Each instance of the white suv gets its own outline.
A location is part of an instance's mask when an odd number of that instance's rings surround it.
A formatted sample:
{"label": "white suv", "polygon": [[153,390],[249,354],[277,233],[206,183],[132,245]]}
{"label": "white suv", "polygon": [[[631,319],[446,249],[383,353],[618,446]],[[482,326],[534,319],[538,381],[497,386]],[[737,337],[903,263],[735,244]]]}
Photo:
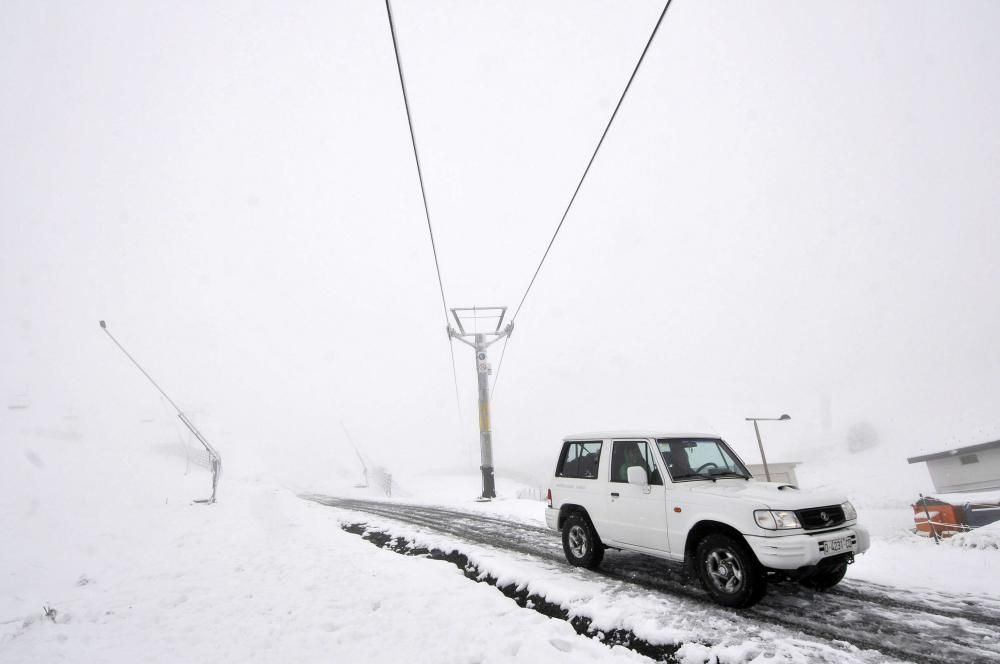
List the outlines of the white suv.
{"label": "white suv", "polygon": [[821,591],[833,587],[845,576],[847,565],[869,548],[869,533],[857,524],[857,512],[843,494],[802,490],[787,484],[756,481],[726,442],[710,434],[644,432],[601,432],[565,437],[548,496],[547,525],[561,531],[565,555],[571,564],[594,569],[600,564],[606,548],[640,552],[688,565],[715,601],[728,607],[750,607],[765,595],[768,577],[782,576]]}

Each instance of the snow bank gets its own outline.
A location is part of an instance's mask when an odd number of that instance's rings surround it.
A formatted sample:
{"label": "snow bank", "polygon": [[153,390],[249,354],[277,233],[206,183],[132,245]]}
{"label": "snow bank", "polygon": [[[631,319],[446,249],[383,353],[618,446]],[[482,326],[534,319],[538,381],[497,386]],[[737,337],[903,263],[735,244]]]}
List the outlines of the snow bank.
{"label": "snow bank", "polygon": [[469,582],[453,565],[388,553],[340,530],[329,509],[302,501],[258,475],[223,477],[218,505],[191,505],[191,499],[205,495],[210,479],[202,470],[183,475],[183,468],[138,445],[44,440],[15,436],[4,441],[14,453],[0,469],[0,531],[6,534],[0,553],[0,657],[3,662],[209,662],[254,660],[268,662],[355,662],[379,660],[407,662],[602,661],[642,661],[637,654],[578,636],[569,624],[520,608],[492,588]]}
{"label": "snow bank", "polygon": [[[996,551],[1000,550],[1000,522],[996,522],[966,533],[960,533],[948,539],[947,543],[953,547]],[[1000,558],[995,562],[1000,564]]]}
{"label": "snow bank", "polygon": [[984,546],[963,548],[962,544],[953,543],[961,534],[936,545],[932,538],[906,533],[892,538],[883,538],[873,541],[871,549],[865,554],[857,557],[855,564],[849,567],[847,578],[906,588],[915,593],[925,590],[995,597],[1000,596],[1000,576],[996,572],[1000,559],[995,551]]}

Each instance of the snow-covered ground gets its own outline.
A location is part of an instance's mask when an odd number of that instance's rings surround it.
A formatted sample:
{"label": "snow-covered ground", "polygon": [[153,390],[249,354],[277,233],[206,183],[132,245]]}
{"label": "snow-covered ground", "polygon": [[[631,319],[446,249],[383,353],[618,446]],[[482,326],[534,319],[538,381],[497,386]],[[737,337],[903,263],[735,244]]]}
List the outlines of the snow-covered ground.
{"label": "snow-covered ground", "polygon": [[[228,661],[313,662],[410,661],[414,662],[585,661],[635,661],[642,658],[623,648],[611,648],[577,635],[568,623],[523,610],[490,587],[470,582],[450,563],[405,557],[377,549],[340,529],[331,511],[301,500],[262,477],[226,477],[216,506],[191,505],[208,487],[208,475],[200,470],[183,477],[183,462],[124,445],[100,449],[80,441],[4,441],[15,453],[0,471],[0,530],[5,534],[0,559],[0,662],[213,662]],[[55,610],[51,618],[44,617],[45,607]]]}
{"label": "snow-covered ground", "polygon": [[[0,467],[0,532],[6,533],[0,552],[0,662],[71,662],[364,661],[385,658],[419,662],[566,661],[640,661],[636,653],[578,635],[568,623],[521,608],[488,585],[472,583],[451,563],[404,556],[377,548],[339,528],[351,515],[302,500],[240,454],[229,452],[218,505],[193,505],[192,499],[206,496],[209,475],[159,446],[51,435],[39,431],[4,433],[8,462]],[[834,649],[758,625],[736,615],[719,618],[682,598],[668,608],[644,589],[625,586],[605,596],[606,582],[569,569],[482,547],[465,547],[471,558],[496,577],[518,583],[528,579],[550,599],[593,617],[596,629],[625,626],[639,636],[679,645],[683,662],[741,662],[774,657],[781,661],[880,661],[860,652]],[[849,577],[893,585],[1000,596],[999,550],[952,540],[938,546],[909,532],[911,517],[906,504],[867,508],[858,501],[875,534],[873,548],[850,569]],[[393,501],[454,506],[534,524],[543,524],[543,501],[516,497],[537,488],[498,478],[499,500],[478,504],[476,475],[440,474],[432,476],[395,476]],[[314,489],[347,496],[380,497],[377,488],[359,489],[342,479]],[[447,547],[447,540],[412,532],[428,544]]]}

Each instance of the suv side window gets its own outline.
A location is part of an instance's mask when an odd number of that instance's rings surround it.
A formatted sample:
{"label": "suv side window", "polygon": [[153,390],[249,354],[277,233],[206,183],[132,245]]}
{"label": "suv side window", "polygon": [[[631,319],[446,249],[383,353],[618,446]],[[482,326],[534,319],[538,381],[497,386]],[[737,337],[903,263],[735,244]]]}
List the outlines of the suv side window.
{"label": "suv side window", "polygon": [[654,452],[646,441],[613,441],[611,464],[611,482],[628,483],[627,470],[629,466],[639,466],[645,468],[650,485],[663,485],[663,480],[655,459]]}
{"label": "suv side window", "polygon": [[557,477],[587,479],[597,479],[602,445],[602,441],[569,441],[564,443],[557,467],[556,472]]}

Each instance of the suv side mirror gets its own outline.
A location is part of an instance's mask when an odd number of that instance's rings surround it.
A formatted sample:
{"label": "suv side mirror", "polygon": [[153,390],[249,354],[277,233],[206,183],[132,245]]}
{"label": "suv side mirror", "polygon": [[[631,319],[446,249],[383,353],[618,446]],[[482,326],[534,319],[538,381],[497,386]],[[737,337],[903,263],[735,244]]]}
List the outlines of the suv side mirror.
{"label": "suv side mirror", "polygon": [[646,470],[640,466],[632,466],[627,468],[627,475],[628,483],[645,487],[648,486],[648,479]]}

